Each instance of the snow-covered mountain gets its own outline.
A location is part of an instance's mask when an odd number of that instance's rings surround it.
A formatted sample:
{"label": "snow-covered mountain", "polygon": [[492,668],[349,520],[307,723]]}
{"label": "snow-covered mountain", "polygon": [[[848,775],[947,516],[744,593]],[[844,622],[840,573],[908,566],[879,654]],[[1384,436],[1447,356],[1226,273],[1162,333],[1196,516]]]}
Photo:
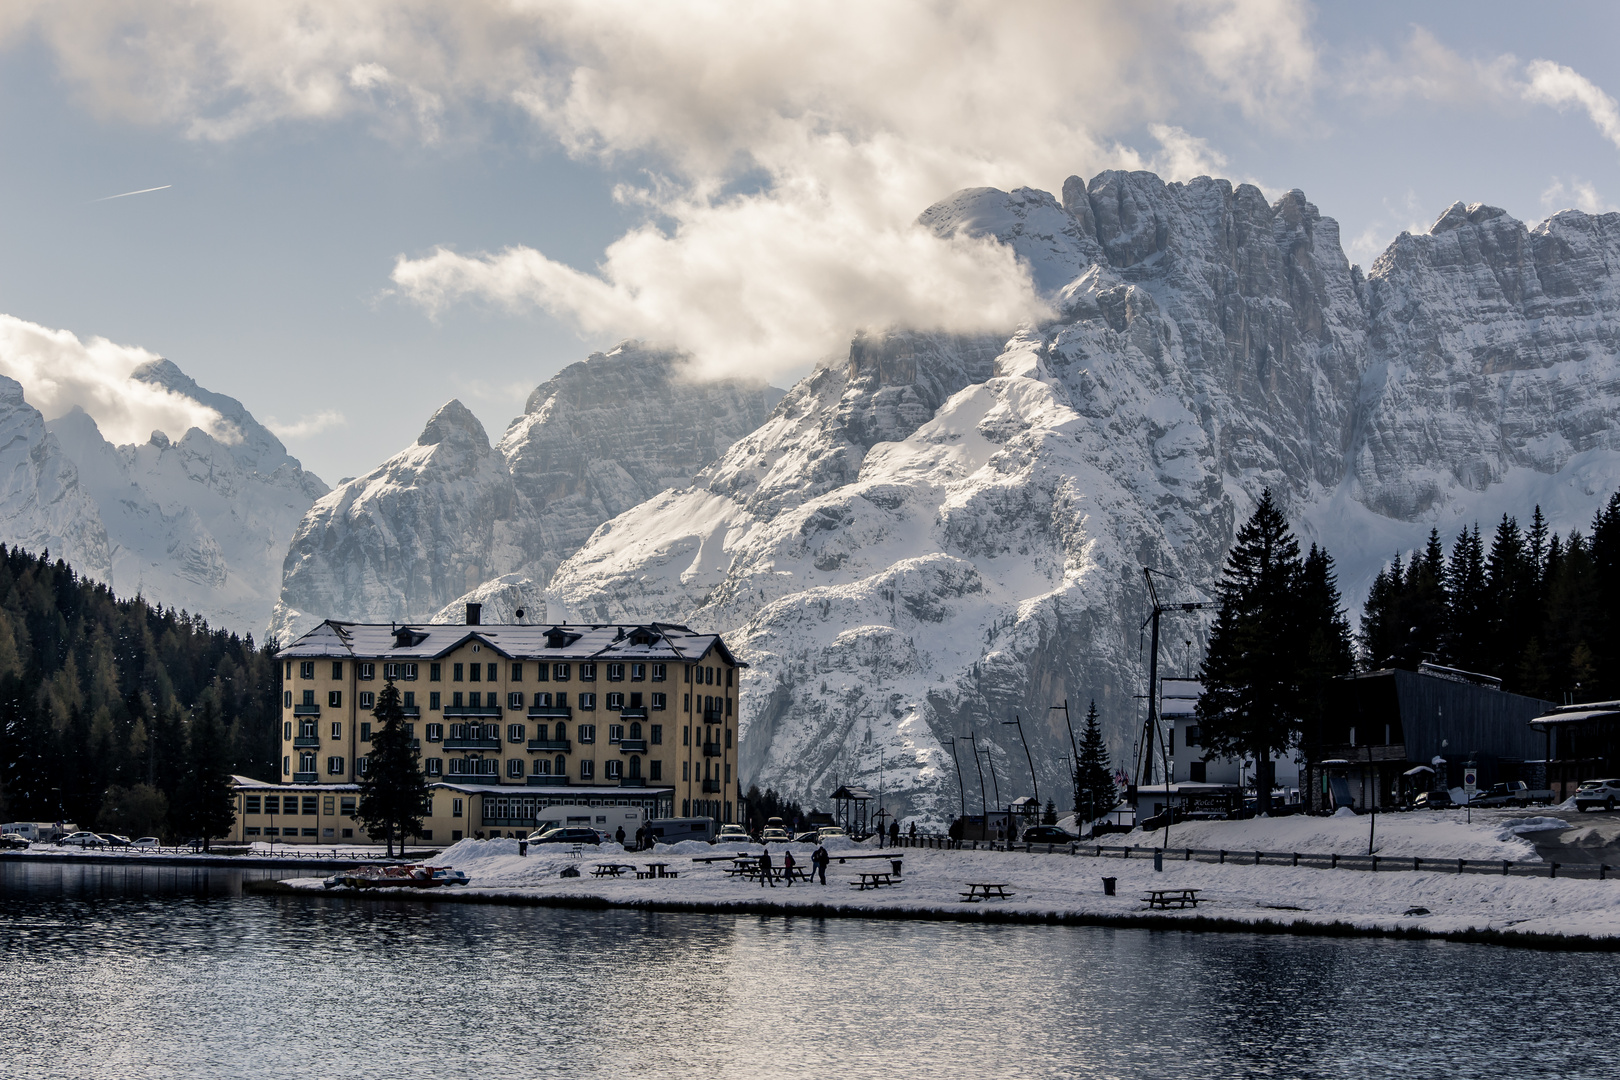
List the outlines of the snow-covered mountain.
{"label": "snow-covered mountain", "polygon": [[[1016,249],[1058,315],[1048,322],[975,339],[895,330],[857,335],[845,360],[816,369],[765,415],[762,398],[731,397],[713,438],[694,448],[681,440],[702,425],[672,416],[672,399],[711,409],[715,389],[676,388],[667,377],[616,375],[613,394],[596,392],[608,372],[648,371],[646,349],[593,358],[542,387],[496,448],[456,405],[437,416],[421,444],[315,506],[288,558],[282,626],[321,616],[458,618],[464,599],[481,599],[490,618],[680,621],[725,633],[746,661],[742,776],[820,805],[839,780],[883,787],[890,810],[947,818],[959,804],[950,740],[970,777],[972,748],[987,749],[1002,796],[1029,793],[1028,767],[1011,719],[1022,718],[1044,797],[1065,795],[1069,734],[1054,704],[1066,699],[1077,718],[1095,698],[1117,756],[1129,758],[1146,688],[1138,627],[1147,611],[1142,566],[1164,572],[1170,600],[1198,598],[1264,486],[1279,492],[1303,534],[1336,554],[1346,599],[1357,604],[1380,561],[1426,536],[1541,504],[1558,528],[1582,526],[1620,480],[1616,338],[1620,331],[1620,216],[1565,212],[1531,229],[1491,207],[1455,205],[1423,236],[1402,235],[1366,274],[1344,258],[1337,226],[1296,190],[1271,202],[1255,187],[1206,178],[1168,185],[1149,173],[1105,173],[1061,192],[966,190],[925,211],[920,221],[941,232],[994,236]],[[1175,671],[1204,633],[1192,615],[1176,615],[1165,625],[1164,667]]]}
{"label": "snow-covered mountain", "polygon": [[[731,381],[697,384],[679,378],[680,355],[629,342],[568,367],[534,390],[520,415],[493,447],[478,420],[457,400],[434,414],[416,443],[366,475],[343,484],[312,506],[286,554],[282,591],[274,622],[275,631],[287,640],[324,618],[423,621],[485,580],[502,575],[543,581],[603,523],[716,461],[736,439],[760,426],[781,392]],[[543,599],[530,607],[534,619],[543,617]],[[490,618],[502,610],[492,597]]]}
{"label": "snow-covered mountain", "polygon": [[124,596],[136,595],[203,615],[217,626],[261,635],[268,623],[278,590],[283,552],[304,512],[326,489],[237,400],[205,390],[166,359],[138,367],[129,378],[196,402],[218,413],[226,440],[193,427],[177,441],[156,430],[145,444],[115,446],[104,438],[95,421],[79,407],[49,422],[26,399],[21,383],[0,376],[0,470],[6,478],[0,497],[0,540],[65,558],[82,574],[108,583]]}

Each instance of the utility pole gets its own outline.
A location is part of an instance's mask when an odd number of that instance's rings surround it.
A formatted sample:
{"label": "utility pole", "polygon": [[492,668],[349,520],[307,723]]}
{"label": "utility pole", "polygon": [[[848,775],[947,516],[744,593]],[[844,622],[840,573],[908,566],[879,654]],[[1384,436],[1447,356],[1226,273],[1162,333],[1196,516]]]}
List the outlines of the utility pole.
{"label": "utility pole", "polygon": [[959,784],[959,797],[961,809],[960,818],[963,822],[965,829],[965,790],[956,749],[956,739],[953,737],[947,740],[952,752],[954,765]]}
{"label": "utility pole", "polygon": [[1035,775],[1032,757],[1021,724],[1021,718],[1015,713],[1015,720],[1011,722],[1003,722],[1003,726],[1016,726],[1026,751],[1026,758],[1029,764],[1032,780],[1033,793],[1038,810],[1041,804],[1038,795],[1038,780]]}
{"label": "utility pole", "polygon": [[[1167,751],[1158,722],[1158,661],[1161,616],[1167,611],[1191,612],[1211,607],[1209,603],[1200,602],[1169,605],[1162,603],[1158,597],[1151,568],[1142,567],[1151,605],[1150,614],[1142,627],[1151,629],[1148,680],[1148,710],[1142,740],[1138,750],[1137,775],[1137,787],[1151,783],[1154,741],[1157,737],[1161,746]],[[1174,811],[1169,790],[1170,781],[1166,772],[1166,814]]]}
{"label": "utility pole", "polygon": [[1064,712],[1066,725],[1071,739],[1071,749],[1073,754],[1072,765],[1070,770],[1075,812],[1078,813],[1079,791],[1078,762],[1079,758],[1077,741],[1074,733],[1066,698],[1062,704],[1049,707],[1049,711],[1060,709]]}
{"label": "utility pole", "polygon": [[985,757],[989,765],[992,782],[992,790],[997,798],[998,812],[1002,812],[1004,808],[1000,801],[999,792],[999,785],[994,771],[993,754],[993,742],[985,749]]}

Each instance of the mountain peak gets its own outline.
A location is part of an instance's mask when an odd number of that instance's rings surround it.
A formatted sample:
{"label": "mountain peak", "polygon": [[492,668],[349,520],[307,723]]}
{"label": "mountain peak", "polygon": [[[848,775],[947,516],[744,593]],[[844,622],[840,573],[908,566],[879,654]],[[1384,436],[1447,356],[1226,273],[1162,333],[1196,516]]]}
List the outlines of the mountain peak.
{"label": "mountain peak", "polygon": [[417,441],[418,445],[429,446],[452,440],[463,441],[474,440],[484,450],[488,450],[489,442],[485,429],[473,413],[458,399],[452,399],[443,406],[429,419]]}

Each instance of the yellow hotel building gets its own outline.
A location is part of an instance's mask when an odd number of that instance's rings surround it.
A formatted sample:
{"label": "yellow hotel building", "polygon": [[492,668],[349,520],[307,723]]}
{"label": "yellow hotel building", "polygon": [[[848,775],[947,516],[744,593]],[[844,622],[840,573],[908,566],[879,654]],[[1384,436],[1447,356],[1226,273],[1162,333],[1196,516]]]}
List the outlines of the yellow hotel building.
{"label": "yellow hotel building", "polygon": [[[544,806],[574,804],[639,808],[649,817],[709,817],[723,823],[738,820],[738,662],[720,637],[676,625],[482,625],[480,605],[468,604],[465,624],[396,625],[324,622],[278,653],[282,678],[281,776],[277,785],[239,778],[237,839],[311,843],[365,842],[351,817],[355,780],[364,773],[376,693],[388,678],[396,682],[432,793],[422,839],[440,844],[467,836],[522,835]],[[290,817],[287,804],[296,796],[300,813]],[[264,809],[274,801],[276,820]]]}

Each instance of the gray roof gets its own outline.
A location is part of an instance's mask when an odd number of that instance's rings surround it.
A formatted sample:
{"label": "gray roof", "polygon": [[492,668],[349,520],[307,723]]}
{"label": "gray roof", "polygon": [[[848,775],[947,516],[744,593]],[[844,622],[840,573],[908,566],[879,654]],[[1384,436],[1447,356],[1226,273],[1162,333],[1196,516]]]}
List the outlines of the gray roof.
{"label": "gray roof", "polygon": [[617,785],[498,785],[436,780],[429,783],[429,788],[444,788],[471,794],[542,796],[554,798],[631,797],[671,794],[675,789],[671,786],[647,786],[625,787]]}
{"label": "gray roof", "polygon": [[741,667],[718,635],[697,633],[682,625],[663,623],[625,625],[527,624],[482,625],[446,624],[365,624],[326,620],[277,653],[280,658],[350,658],[372,660],[419,660],[440,658],[468,641],[478,641],[497,655],[512,659],[532,659],[552,661],[610,661],[697,662],[714,649],[727,661]]}

